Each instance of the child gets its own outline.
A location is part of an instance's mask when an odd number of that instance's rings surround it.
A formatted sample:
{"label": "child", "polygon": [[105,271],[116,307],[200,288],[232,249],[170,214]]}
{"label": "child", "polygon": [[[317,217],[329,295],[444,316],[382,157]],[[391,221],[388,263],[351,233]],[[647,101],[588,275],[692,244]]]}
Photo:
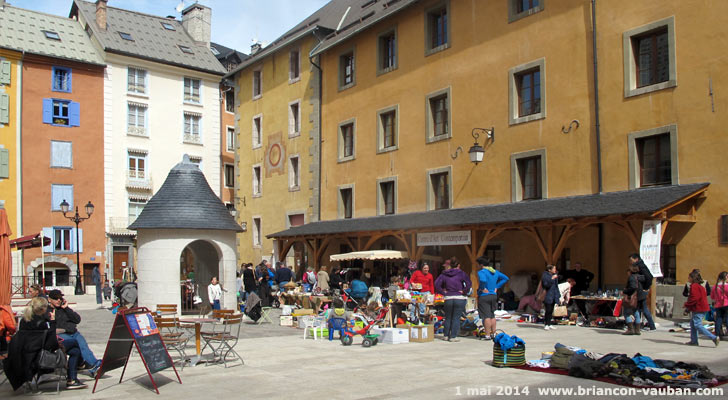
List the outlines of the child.
{"label": "child", "polygon": [[105,301],[106,300],[111,300],[111,294],[112,290],[108,282],[105,282],[104,285],[103,289],[102,289]]}

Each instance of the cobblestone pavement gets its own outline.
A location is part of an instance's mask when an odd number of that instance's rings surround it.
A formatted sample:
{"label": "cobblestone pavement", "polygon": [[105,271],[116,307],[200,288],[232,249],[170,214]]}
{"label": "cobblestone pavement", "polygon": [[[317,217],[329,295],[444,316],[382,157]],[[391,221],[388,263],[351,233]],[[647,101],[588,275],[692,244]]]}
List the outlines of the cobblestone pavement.
{"label": "cobblestone pavement", "polygon": [[[392,345],[381,344],[371,348],[359,347],[360,338],[350,347],[343,347],[338,340],[302,340],[302,330],[269,324],[258,325],[244,324],[236,350],[245,358],[245,365],[236,364],[226,369],[219,365],[187,367],[179,371],[183,384],[178,384],[172,369],[153,374],[161,394],[155,394],[138,355],[132,354],[123,382],[119,383],[120,369],[112,370],[100,380],[95,395],[89,390],[61,391],[60,398],[85,399],[116,399],[120,398],[151,399],[244,398],[256,399],[301,398],[370,399],[409,398],[424,399],[473,398],[490,393],[490,397],[498,397],[499,389],[503,395],[520,393],[519,398],[581,398],[586,394],[539,396],[538,388],[571,388],[575,390],[625,390],[625,387],[571,377],[518,370],[494,368],[488,364],[492,358],[492,343],[464,337],[458,344],[441,341]],[[507,321],[498,323],[498,328],[526,339],[528,359],[539,358],[542,351],[552,350],[554,343],[559,342],[603,353],[620,352],[632,355],[637,352],[656,358],[696,362],[708,365],[717,374],[728,375],[728,342],[715,349],[708,339],[701,340],[700,348],[681,345],[689,339],[689,333],[671,333],[665,328],[638,336],[622,336],[615,330],[560,326],[554,331],[544,331],[540,326]],[[69,297],[83,318],[80,328],[98,357],[102,357],[114,316],[107,309],[97,309],[92,296]],[[647,395],[639,393],[625,396],[608,395],[594,398],[657,399],[678,399],[686,396]],[[24,397],[24,388],[13,393],[8,383],[0,386],[0,398]],[[55,384],[40,385],[44,393],[26,396],[40,398],[54,392]],[[727,398],[723,395],[691,396],[695,398]],[[86,383],[93,385],[91,378],[81,376]],[[661,321],[665,327],[669,321]]]}

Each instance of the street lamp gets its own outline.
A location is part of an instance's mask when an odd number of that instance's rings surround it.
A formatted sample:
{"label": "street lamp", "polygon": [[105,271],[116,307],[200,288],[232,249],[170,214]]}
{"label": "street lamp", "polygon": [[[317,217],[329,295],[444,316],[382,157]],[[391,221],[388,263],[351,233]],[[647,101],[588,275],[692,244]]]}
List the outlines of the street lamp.
{"label": "street lamp", "polygon": [[89,201],[84,208],[88,216],[84,218],[79,215],[78,206],[75,207],[75,216],[69,216],[66,215],[69,210],[69,203],[65,199],[59,204],[64,217],[74,222],[76,226],[76,245],[77,271],[77,275],[75,289],[75,294],[78,295],[85,294],[84,289],[81,283],[80,263],[79,244],[79,232],[78,234],[79,223],[90,218],[94,211],[94,205]]}

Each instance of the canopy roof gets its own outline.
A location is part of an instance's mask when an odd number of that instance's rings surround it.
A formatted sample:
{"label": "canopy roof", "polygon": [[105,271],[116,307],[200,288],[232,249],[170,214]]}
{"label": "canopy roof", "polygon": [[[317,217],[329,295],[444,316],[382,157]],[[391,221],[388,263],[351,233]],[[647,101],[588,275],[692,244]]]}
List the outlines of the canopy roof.
{"label": "canopy roof", "polygon": [[406,251],[386,250],[370,250],[366,251],[361,251],[330,255],[330,261],[342,261],[359,259],[360,260],[380,260],[403,259],[408,258],[408,254]]}

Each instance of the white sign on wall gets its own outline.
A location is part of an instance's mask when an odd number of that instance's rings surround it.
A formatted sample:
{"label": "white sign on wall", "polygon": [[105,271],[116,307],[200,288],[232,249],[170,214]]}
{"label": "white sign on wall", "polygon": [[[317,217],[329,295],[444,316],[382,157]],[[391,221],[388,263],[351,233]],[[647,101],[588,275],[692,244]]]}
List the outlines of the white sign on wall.
{"label": "white sign on wall", "polygon": [[663,276],[660,266],[660,257],[661,245],[662,229],[660,220],[645,220],[643,223],[642,233],[640,245],[640,256],[655,278]]}
{"label": "white sign on wall", "polygon": [[419,233],[417,235],[417,246],[437,246],[460,245],[466,245],[471,243],[471,231],[468,230],[464,231],[431,232]]}

